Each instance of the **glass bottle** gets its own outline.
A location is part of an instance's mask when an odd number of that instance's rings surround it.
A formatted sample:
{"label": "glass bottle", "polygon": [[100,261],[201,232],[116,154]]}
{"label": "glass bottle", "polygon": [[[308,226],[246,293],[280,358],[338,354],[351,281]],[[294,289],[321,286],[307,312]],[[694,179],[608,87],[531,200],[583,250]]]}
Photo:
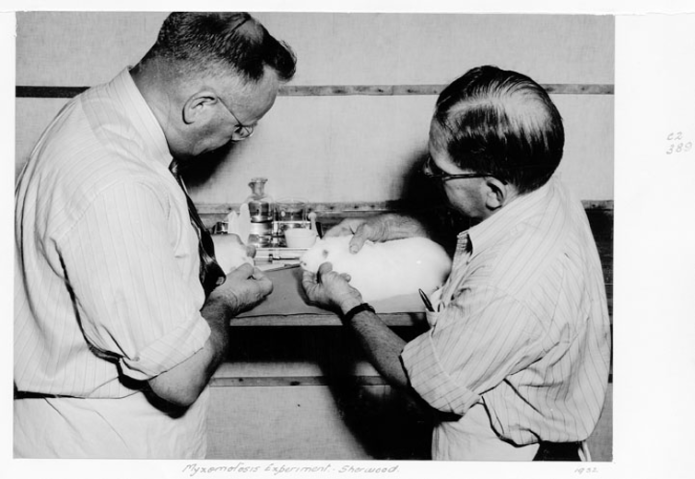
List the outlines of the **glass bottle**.
{"label": "glass bottle", "polygon": [[248,243],[256,247],[266,247],[270,245],[272,238],[274,207],[273,199],[265,193],[265,186],[267,178],[253,178],[249,184],[252,194],[244,201],[248,205],[250,220],[250,227]]}
{"label": "glass bottle", "polygon": [[267,182],[267,178],[253,178],[249,184],[252,192],[250,196],[245,200],[248,205],[251,222],[257,222],[255,223],[272,221],[273,217],[273,199],[265,193],[265,185]]}

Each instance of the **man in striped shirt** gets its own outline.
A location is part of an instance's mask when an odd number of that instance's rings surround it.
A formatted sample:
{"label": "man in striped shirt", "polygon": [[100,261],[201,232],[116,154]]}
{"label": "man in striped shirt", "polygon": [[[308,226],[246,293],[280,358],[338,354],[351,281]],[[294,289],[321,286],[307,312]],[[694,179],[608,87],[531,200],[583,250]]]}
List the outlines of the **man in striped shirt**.
{"label": "man in striped shirt", "polygon": [[[585,442],[598,421],[607,388],[610,358],[610,329],[601,264],[582,204],[571,197],[553,174],[563,156],[564,134],[560,115],[543,88],[525,75],[488,66],[472,69],[447,87],[439,97],[431,124],[426,175],[441,185],[452,207],[469,218],[472,226],[458,235],[452,271],[445,285],[432,296],[433,311],[427,313],[430,330],[408,343],[392,332],[362,300],[360,294],[326,262],[316,275],[306,272],[302,283],[312,301],[341,312],[344,322],[354,331],[373,365],[394,385],[415,393],[434,409],[446,413],[435,426],[432,443],[432,458],[446,460],[588,460]],[[352,251],[359,250],[366,239],[380,241],[427,234],[424,224],[407,217],[387,215],[365,221],[346,220],[329,234],[353,234]]]}
{"label": "man in striped shirt", "polygon": [[295,56],[246,13],[175,13],[165,20],[155,45],[132,70],[124,70],[111,82],[91,89],[69,102],[40,138],[16,186],[14,425],[14,453],[16,457],[65,458],[204,458],[206,450],[206,418],[209,397],[208,380],[227,353],[229,319],[259,302],[272,291],[272,283],[258,270],[246,264],[225,276],[215,264],[210,242],[182,185],[178,168],[194,162],[199,155],[248,137],[275,100],[279,85],[294,76]]}

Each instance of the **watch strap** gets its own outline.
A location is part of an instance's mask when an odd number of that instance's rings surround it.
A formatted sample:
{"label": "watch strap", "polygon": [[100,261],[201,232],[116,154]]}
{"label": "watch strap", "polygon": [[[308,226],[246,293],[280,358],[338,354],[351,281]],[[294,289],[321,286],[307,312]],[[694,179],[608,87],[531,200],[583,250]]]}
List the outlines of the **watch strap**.
{"label": "watch strap", "polygon": [[360,313],[365,311],[369,311],[375,314],[375,311],[373,307],[367,303],[361,303],[350,310],[342,316],[342,321],[346,324],[352,321],[356,315]]}

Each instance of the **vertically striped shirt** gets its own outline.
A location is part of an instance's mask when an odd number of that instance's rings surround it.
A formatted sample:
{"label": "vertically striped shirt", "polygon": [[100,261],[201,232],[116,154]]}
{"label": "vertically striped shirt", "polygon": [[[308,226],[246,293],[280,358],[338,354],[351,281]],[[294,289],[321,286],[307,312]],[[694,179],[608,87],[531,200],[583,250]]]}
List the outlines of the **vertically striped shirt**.
{"label": "vertically striped shirt", "polygon": [[438,313],[432,314],[431,329],[406,345],[401,356],[413,387],[432,407],[463,416],[475,405],[484,405],[492,428],[501,440],[518,445],[534,444],[540,440],[558,442],[581,441],[588,437],[598,421],[607,388],[610,358],[610,327],[602,271],[596,246],[582,205],[567,192],[555,178],[540,189],[519,197],[479,224],[460,234],[451,275],[442,289]]}
{"label": "vertically striped shirt", "polygon": [[[15,196],[15,274],[14,381],[19,392],[100,399],[91,405],[107,404],[99,400],[137,395],[142,385],[134,381],[146,381],[180,363],[202,348],[211,331],[200,312],[205,297],[199,279],[198,239],[190,223],[185,196],[168,168],[172,160],[162,129],[126,69],[110,83],[89,90],[67,104],[41,137],[18,181]],[[194,412],[180,422],[196,420]]]}

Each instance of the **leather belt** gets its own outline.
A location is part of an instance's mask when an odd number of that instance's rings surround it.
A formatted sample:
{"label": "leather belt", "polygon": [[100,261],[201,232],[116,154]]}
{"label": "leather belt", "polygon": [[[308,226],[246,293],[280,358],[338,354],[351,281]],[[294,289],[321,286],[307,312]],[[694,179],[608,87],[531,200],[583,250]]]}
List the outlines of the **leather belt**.
{"label": "leather belt", "polygon": [[539,445],[539,449],[533,461],[563,461],[574,462],[581,461],[579,453],[582,443],[580,442],[567,442],[563,443],[549,442],[545,442],[541,441]]}

